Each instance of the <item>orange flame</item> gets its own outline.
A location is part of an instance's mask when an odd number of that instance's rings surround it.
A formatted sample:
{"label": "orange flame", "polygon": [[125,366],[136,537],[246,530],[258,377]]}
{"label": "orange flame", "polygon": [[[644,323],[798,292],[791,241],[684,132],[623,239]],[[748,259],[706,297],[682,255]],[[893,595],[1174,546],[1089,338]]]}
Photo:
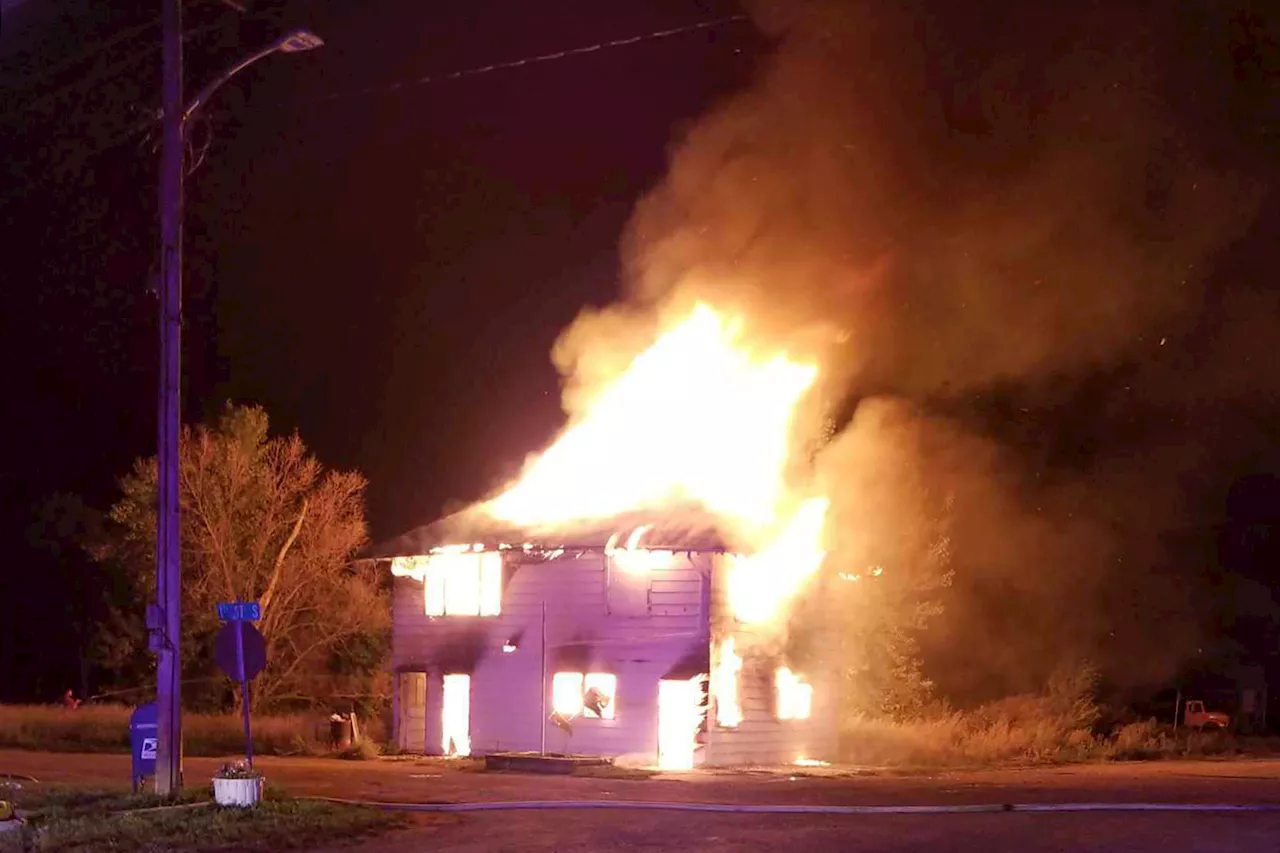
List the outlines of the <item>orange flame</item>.
{"label": "orange flame", "polygon": [[793,408],[817,378],[817,367],[790,360],[783,354],[761,359],[742,343],[741,323],[730,323],[709,307],[700,303],[684,321],[662,335],[655,344],[635,358],[626,371],[592,401],[579,419],[525,471],[519,482],[487,505],[492,516],[526,527],[568,520],[607,518],[635,509],[660,507],[688,499],[723,517],[759,524],[772,523],[784,490],[783,474],[788,458]]}
{"label": "orange flame", "polygon": [[[819,566],[824,556],[821,543],[827,504],[825,497],[802,499],[790,492],[786,475],[792,455],[797,407],[818,378],[818,367],[781,351],[761,351],[747,339],[744,322],[724,316],[707,304],[698,304],[593,397],[549,449],[529,463],[519,481],[482,507],[490,516],[529,529],[573,521],[605,519],[628,512],[693,503],[707,510],[737,536],[747,534],[754,553],[732,561],[730,605],[741,621],[771,622]],[[671,555],[638,548],[644,528],[636,531],[623,550],[611,539],[609,552],[630,570],[642,572],[661,565]]]}
{"label": "orange flame", "polygon": [[738,726],[743,721],[743,714],[738,695],[738,678],[743,662],[735,650],[735,639],[730,635],[721,643],[718,660],[714,664],[714,671],[712,681],[712,692],[716,699],[716,721],[719,726],[730,728]]}
{"label": "orange flame", "polygon": [[826,515],[829,505],[828,498],[818,497],[804,502],[777,538],[755,554],[730,558],[729,598],[731,610],[742,622],[763,623],[775,620],[804,584],[819,568],[826,554],[821,544]]}
{"label": "orange flame", "polygon": [[706,707],[703,697],[703,684],[706,676],[697,676],[687,680],[660,680],[658,684],[658,765],[660,769],[674,771],[690,770],[694,768],[698,732],[705,717]]}
{"label": "orange flame", "polygon": [[669,550],[639,548],[639,542],[652,526],[646,525],[636,529],[629,538],[624,548],[617,548],[618,533],[611,536],[605,547],[605,554],[626,573],[643,574],[653,570],[668,568],[675,562],[675,553]]}

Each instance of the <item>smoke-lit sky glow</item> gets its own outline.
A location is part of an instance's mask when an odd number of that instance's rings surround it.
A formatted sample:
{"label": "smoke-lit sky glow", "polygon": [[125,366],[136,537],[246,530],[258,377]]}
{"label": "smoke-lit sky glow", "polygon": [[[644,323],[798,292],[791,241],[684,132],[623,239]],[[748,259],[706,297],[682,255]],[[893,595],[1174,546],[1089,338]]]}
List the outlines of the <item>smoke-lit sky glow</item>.
{"label": "smoke-lit sky glow", "polygon": [[[1189,76],[1206,92],[1230,87],[1207,39],[1188,57],[1186,21],[1145,15],[1140,5],[1122,4],[1092,18],[1019,6],[978,22],[958,6],[905,10],[864,3],[758,3],[754,19],[780,41],[750,86],[719,104],[679,137],[666,178],[640,201],[624,236],[624,298],[615,309],[584,312],[556,345],[569,412],[578,412],[659,316],[699,300],[743,317],[761,344],[807,351],[821,338],[820,385],[793,438],[814,437],[835,416],[833,435],[811,464],[830,489],[833,568],[911,573],[935,516],[945,514],[957,584],[937,632],[959,660],[952,673],[1011,686],[1022,688],[1071,655],[1120,663],[1135,680],[1167,676],[1195,642],[1203,612],[1188,584],[1170,584],[1164,567],[1180,560],[1168,537],[1211,520],[1241,459],[1216,446],[1223,435],[1257,435],[1257,424],[1233,411],[1268,398],[1276,372],[1255,360],[1248,372],[1235,362],[1258,330],[1224,318],[1222,310],[1277,317],[1269,279],[1222,275],[1220,260],[1256,230],[1276,164],[1250,140],[1213,124],[1212,106],[1185,91]],[[663,439],[672,449],[701,446],[677,433]],[[1010,643],[1010,627],[1042,638],[1036,643]]]}

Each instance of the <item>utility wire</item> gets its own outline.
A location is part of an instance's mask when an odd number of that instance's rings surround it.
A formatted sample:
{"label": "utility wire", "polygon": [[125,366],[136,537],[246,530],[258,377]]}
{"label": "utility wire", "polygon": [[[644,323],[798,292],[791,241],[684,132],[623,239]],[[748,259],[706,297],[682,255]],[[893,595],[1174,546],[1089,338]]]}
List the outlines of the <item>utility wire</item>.
{"label": "utility wire", "polygon": [[0,96],[16,92],[54,77],[62,72],[104,52],[122,42],[140,35],[158,24],[160,19],[158,17],[150,21],[124,30],[111,37],[107,41],[40,72],[19,80],[13,85],[6,85],[0,92]]}
{"label": "utility wire", "polygon": [[[144,48],[109,65],[100,67],[85,77],[16,105],[7,113],[0,116],[0,121],[12,124],[16,123],[27,124],[30,111],[40,113],[57,103],[69,94],[87,95],[94,84],[109,82],[121,72],[150,58],[159,50],[159,44]],[[219,29],[220,24],[206,24],[184,33],[182,41],[187,42]]]}
{"label": "utility wire", "polygon": [[[52,78],[64,71],[101,54],[121,43],[141,35],[150,29],[160,25],[161,17],[157,16],[149,20],[117,32],[105,41],[64,60],[50,67],[13,81],[0,88],[0,95],[7,95],[43,82]],[[244,15],[247,11],[245,6],[237,0],[219,0],[222,4]]]}
{"label": "utility wire", "polygon": [[[564,50],[476,67],[342,92],[338,92],[300,101],[289,101],[290,105],[325,102],[352,97],[362,97],[434,83],[459,79],[597,52],[603,50],[663,39],[691,32],[704,30],[747,20],[747,15],[738,14],[637,35]],[[148,130],[154,119],[130,124],[125,131],[102,141],[91,149],[80,153],[70,164],[73,168],[82,168],[95,156],[137,138]],[[11,199],[0,198],[0,207],[4,207],[4,202]],[[186,37],[196,35],[197,30]]]}
{"label": "utility wire", "polygon": [[411,79],[369,86],[361,89],[332,93],[293,103],[314,103],[354,97],[362,97],[390,92],[433,83],[454,80],[597,52],[603,50],[663,39],[691,32],[709,29],[746,20],[747,15],[739,14],[661,30],[625,38],[621,38],[534,56]]}

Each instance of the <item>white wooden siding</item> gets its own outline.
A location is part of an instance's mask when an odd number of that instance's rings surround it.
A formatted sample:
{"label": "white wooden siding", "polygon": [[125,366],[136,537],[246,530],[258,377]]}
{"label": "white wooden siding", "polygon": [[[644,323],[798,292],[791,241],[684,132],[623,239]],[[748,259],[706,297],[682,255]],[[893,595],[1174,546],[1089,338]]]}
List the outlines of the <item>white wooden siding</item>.
{"label": "white wooden siding", "polygon": [[835,756],[838,730],[836,725],[837,695],[826,673],[805,675],[814,688],[811,716],[803,720],[777,720],[775,714],[774,659],[755,656],[749,647],[743,650],[743,666],[739,681],[739,699],[743,714],[742,723],[732,728],[718,726],[712,718],[709,722],[704,764],[712,766],[791,763],[800,758],[830,760]]}
{"label": "white wooden siding", "polygon": [[736,623],[728,609],[726,560],[716,559],[711,590],[711,618],[714,646],[731,633],[735,638],[736,653],[743,659],[738,684],[738,699],[744,717],[737,727],[723,727],[716,724],[714,711],[709,714],[706,742],[702,763],[709,766],[791,763],[800,758],[832,760],[837,751],[839,698],[837,678],[828,670],[798,672],[814,687],[810,718],[803,720],[780,720],[776,718],[775,673],[778,666],[786,664],[781,657],[781,643],[775,638]]}
{"label": "white wooden siding", "polygon": [[[423,737],[399,738],[405,744],[423,743],[428,754],[440,752],[440,678],[449,671],[471,673],[471,737],[473,753],[538,750],[544,730],[548,752],[613,756],[634,755],[657,760],[657,683],[681,660],[707,654],[711,636],[734,632],[743,664],[738,691],[745,719],[734,729],[718,727],[712,715],[698,762],[708,765],[788,763],[800,758],[832,759],[837,748],[838,680],[831,672],[800,671],[814,689],[810,719],[779,721],[774,716],[774,670],[783,663],[770,647],[728,617],[720,560],[698,554],[680,556],[673,568],[651,572],[647,587],[648,615],[640,615],[636,588],[628,589],[624,613],[610,613],[609,577],[602,555],[569,558],[509,568],[499,617],[426,617],[421,582],[397,577],[394,596],[393,663],[398,670],[429,673]],[[575,718],[571,735],[545,721],[551,709],[550,685],[555,671],[608,672],[618,676],[615,720]],[[541,615],[543,601],[547,607],[548,664],[544,715],[541,711]],[[501,651],[507,641],[517,646],[511,654]]]}
{"label": "white wooden siding", "polygon": [[[708,558],[696,554],[679,556],[672,568],[649,572],[647,616],[609,613],[608,578],[619,573],[606,571],[604,556],[567,557],[556,561],[509,567],[500,616],[491,617],[426,617],[421,583],[408,578],[396,578],[393,603],[393,665],[400,671],[431,672],[427,687],[425,752],[439,752],[439,678],[450,671],[471,673],[471,736],[473,752],[539,750],[544,727],[548,752],[617,756],[631,753],[657,758],[657,683],[678,663],[707,649]],[[546,604],[547,646],[546,713],[551,711],[550,684],[555,671],[606,672],[618,676],[614,720],[575,718],[571,735],[550,723],[541,712],[542,608]],[[507,642],[516,645],[513,653],[502,652]]]}

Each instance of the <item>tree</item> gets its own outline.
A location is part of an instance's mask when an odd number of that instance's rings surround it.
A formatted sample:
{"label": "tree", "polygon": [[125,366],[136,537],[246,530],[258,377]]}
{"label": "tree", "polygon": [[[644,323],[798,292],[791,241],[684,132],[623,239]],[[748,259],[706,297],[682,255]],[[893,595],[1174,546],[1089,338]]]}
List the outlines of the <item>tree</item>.
{"label": "tree", "polygon": [[91,670],[106,663],[101,653],[109,644],[110,627],[108,618],[112,580],[104,568],[94,564],[87,556],[94,543],[100,539],[104,520],[101,514],[85,504],[80,496],[68,493],[56,493],[44,501],[37,509],[27,531],[28,544],[47,560],[40,570],[49,573],[49,588],[56,590],[57,601],[42,609],[45,613],[60,612],[54,627],[46,620],[44,631],[56,630],[70,635],[75,654],[76,684],[80,696],[87,696],[90,690]]}
{"label": "tree", "polygon": [[789,642],[791,656],[838,665],[844,676],[842,704],[848,712],[904,718],[920,713],[934,697],[933,683],[926,677],[919,639],[943,609],[945,591],[953,581],[951,528],[954,513],[952,483],[939,462],[939,446],[950,446],[954,440],[913,406],[896,399],[874,398],[862,401],[851,423],[818,452],[816,463],[825,493],[831,498],[826,545],[829,551],[821,574],[793,614]]}
{"label": "tree", "polygon": [[[267,414],[259,407],[228,406],[214,425],[183,428],[180,450],[183,602],[183,677],[195,684],[184,691],[192,705],[216,706],[226,702],[228,682],[218,677],[212,661],[212,641],[219,627],[215,608],[219,601],[257,600],[262,612],[258,626],[267,640],[268,666],[250,689],[253,705],[311,704],[335,696],[367,695],[376,685],[389,634],[388,595],[371,565],[352,559],[368,539],[363,510],[364,477],[355,472],[326,470],[296,435],[270,437]],[[140,460],[121,481],[122,496],[109,512],[110,527],[103,546],[95,550],[98,560],[128,566],[138,595],[132,618],[138,620],[154,586],[156,459]]]}

